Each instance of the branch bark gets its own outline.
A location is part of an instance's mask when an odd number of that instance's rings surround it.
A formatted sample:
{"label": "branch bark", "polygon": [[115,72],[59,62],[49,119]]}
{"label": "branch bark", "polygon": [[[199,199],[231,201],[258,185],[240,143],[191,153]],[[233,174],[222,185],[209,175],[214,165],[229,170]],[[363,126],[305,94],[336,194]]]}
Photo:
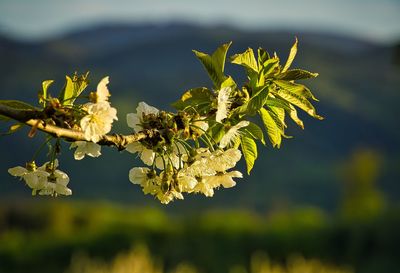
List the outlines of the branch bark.
{"label": "branch bark", "polygon": [[[46,123],[43,112],[38,110],[21,110],[10,107],[9,106],[0,104],[0,115],[1,115],[25,124],[29,126],[58,138],[62,138],[67,141],[71,142],[78,141],[86,141],[83,132],[75,130],[60,127]],[[155,131],[150,130],[146,130],[134,134],[128,135],[114,134],[102,136],[98,144],[106,146],[114,146],[118,148],[118,150],[124,150],[128,144],[142,140],[151,137],[155,134]]]}

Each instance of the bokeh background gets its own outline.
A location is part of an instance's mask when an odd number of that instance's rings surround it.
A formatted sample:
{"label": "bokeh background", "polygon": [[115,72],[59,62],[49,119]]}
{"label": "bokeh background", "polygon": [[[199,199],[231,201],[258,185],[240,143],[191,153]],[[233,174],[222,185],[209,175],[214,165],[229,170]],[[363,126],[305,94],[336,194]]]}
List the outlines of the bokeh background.
{"label": "bokeh background", "polygon": [[[259,150],[259,158],[251,175],[240,180],[235,188],[219,190],[212,199],[197,195],[163,206],[128,181],[129,168],[143,165],[131,154],[104,148],[102,157],[75,162],[66,144],[60,159],[62,169],[70,175],[73,196],[66,198],[31,197],[29,189],[21,182],[7,174],[7,169],[30,160],[42,140],[40,135],[30,140],[25,129],[12,136],[1,136],[0,144],[0,272],[253,272],[341,272],[398,272],[400,236],[400,128],[398,103],[400,99],[400,2],[396,0],[280,1],[259,0],[241,1],[184,1],[178,0],[128,1],[84,0],[56,1],[0,0],[0,99],[20,99],[35,104],[42,80],[53,79],[57,81],[49,92],[56,94],[62,87],[65,74],[90,71],[93,91],[101,77],[109,75],[113,103],[119,110],[115,131],[129,132],[125,122],[125,113],[134,112],[139,100],[170,111],[170,103],[190,87],[213,86],[191,49],[210,53],[222,43],[233,41],[230,55],[261,46],[285,59],[296,36],[299,40],[299,52],[293,66],[320,73],[320,77],[306,83],[320,100],[316,105],[318,112],[326,118],[321,122],[300,113],[305,122],[304,131],[289,123],[288,134],[295,138],[285,140],[278,151],[269,145]],[[236,79],[244,79],[242,71],[233,65],[226,65],[226,71]],[[1,123],[1,132],[6,132],[11,124]],[[46,161],[45,152],[38,160]],[[244,173],[244,165],[238,167]]]}

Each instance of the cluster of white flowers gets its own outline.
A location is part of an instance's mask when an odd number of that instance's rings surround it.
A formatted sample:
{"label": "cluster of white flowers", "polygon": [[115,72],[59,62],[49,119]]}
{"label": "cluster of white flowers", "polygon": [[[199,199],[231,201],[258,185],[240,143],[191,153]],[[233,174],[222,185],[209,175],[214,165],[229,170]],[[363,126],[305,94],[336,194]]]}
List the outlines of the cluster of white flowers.
{"label": "cluster of white flowers", "polygon": [[25,181],[25,182],[32,190],[32,194],[47,195],[55,196],[60,195],[71,195],[72,191],[67,186],[69,182],[69,178],[67,174],[62,171],[56,169],[58,166],[58,162],[56,159],[53,163],[47,162],[41,167],[36,167],[36,165],[33,161],[27,164],[26,168],[19,166],[9,169],[8,172],[12,175],[16,177],[20,177],[20,179]]}
{"label": "cluster of white flowers", "polygon": [[[230,143],[239,135],[239,129],[248,125],[248,122],[242,122],[229,129],[219,149],[211,152],[209,148],[199,148],[195,150],[186,147],[183,139],[176,141],[172,144],[168,145],[159,145],[154,149],[145,143],[136,142],[127,145],[126,150],[132,153],[137,153],[142,161],[152,168],[144,167],[135,167],[130,170],[129,175],[130,182],[141,186],[145,194],[150,194],[159,199],[161,203],[166,204],[175,199],[184,199],[182,193],[201,193],[209,197],[213,196],[215,189],[220,187],[229,188],[235,186],[236,184],[233,178],[241,178],[243,174],[238,171],[227,171],[234,167],[241,157],[240,150],[232,148],[225,150],[222,148],[229,148]],[[148,105],[144,102],[140,102],[137,108],[137,112],[128,114],[127,119],[128,126],[133,128],[136,133],[144,130],[148,121],[158,116],[161,112],[156,108]],[[199,117],[191,120],[188,128],[197,136],[203,135],[208,129],[208,123],[204,118]],[[157,174],[156,168],[162,171]],[[226,113],[221,116],[226,116]]]}
{"label": "cluster of white flowers", "polygon": [[107,86],[109,82],[109,77],[104,77],[99,83],[97,87],[97,91],[90,94],[91,102],[84,105],[84,109],[88,114],[82,118],[80,122],[80,126],[84,134],[85,138],[88,142],[82,141],[74,142],[71,146],[71,148],[77,148],[74,154],[75,160],[81,160],[86,155],[93,157],[97,157],[101,155],[101,146],[97,144],[101,137],[111,131],[113,121],[118,119],[117,116],[117,110],[111,106],[108,100],[110,94]]}
{"label": "cluster of white flowers", "polygon": [[232,178],[242,178],[242,174],[238,171],[227,171],[234,167],[241,157],[240,150],[231,148],[225,151],[219,150],[211,152],[206,148],[201,148],[196,150],[196,156],[190,156],[184,155],[181,159],[181,168],[177,169],[173,168],[167,168],[158,175],[154,170],[147,168],[137,167],[130,169],[129,178],[132,183],[142,186],[144,194],[151,194],[160,200],[162,204],[167,204],[174,199],[183,199],[182,193],[201,193],[208,197],[212,197],[214,193],[214,189],[220,187],[229,188],[235,186],[236,182]]}

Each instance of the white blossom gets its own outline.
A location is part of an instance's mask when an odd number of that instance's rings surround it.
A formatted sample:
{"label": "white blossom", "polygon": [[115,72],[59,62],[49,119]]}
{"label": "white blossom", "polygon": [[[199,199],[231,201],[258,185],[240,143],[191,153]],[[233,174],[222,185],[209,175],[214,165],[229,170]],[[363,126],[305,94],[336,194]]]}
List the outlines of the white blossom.
{"label": "white blossom", "polygon": [[36,169],[35,166],[31,171],[26,168],[19,166],[16,167],[8,169],[8,171],[12,176],[19,177],[26,182],[26,183],[33,191],[33,193],[43,188],[47,182],[47,178],[49,175],[49,173],[45,171]]}
{"label": "white blossom", "polygon": [[129,175],[129,179],[133,184],[137,184],[141,186],[144,193],[147,194],[156,194],[159,190],[160,188],[158,184],[159,184],[159,177],[155,175],[155,173],[151,175],[149,175],[151,171],[149,168],[135,167],[130,170]]}
{"label": "white blossom", "polygon": [[96,102],[106,102],[110,96],[110,93],[107,86],[109,82],[109,77],[107,76],[102,79],[97,86],[96,97]]}
{"label": "white blossom", "polygon": [[127,123],[129,127],[133,128],[135,132],[139,132],[139,131],[143,130],[142,124],[143,120],[143,115],[156,114],[160,111],[156,108],[152,106],[150,106],[144,102],[139,102],[139,103],[136,109],[136,113],[131,113],[127,114]]}
{"label": "white blossom", "polygon": [[101,137],[111,131],[113,120],[117,120],[117,110],[110,106],[108,102],[102,101],[104,102],[92,103],[86,103],[86,110],[88,114],[81,119],[80,124],[86,140],[91,141],[97,143]]}
{"label": "white blossom", "polygon": [[48,177],[48,181],[45,185],[44,188],[39,191],[39,195],[49,195],[53,196],[62,195],[71,195],[72,193],[71,189],[68,188],[67,185],[69,182],[69,178],[67,174],[59,170],[54,170],[54,172]]}
{"label": "white blossom", "polygon": [[230,94],[232,90],[231,87],[225,87],[220,90],[219,89],[217,100],[217,105],[216,122],[220,122],[227,117],[230,109],[231,105],[232,102],[230,98]]}
{"label": "white blossom", "polygon": [[188,192],[188,193],[192,192],[196,185],[197,185],[197,181],[195,177],[188,175],[187,175],[183,172],[179,172],[177,175],[177,182],[183,193],[184,192]]}
{"label": "white blossom", "polygon": [[101,155],[101,146],[97,144],[92,142],[80,141],[75,141],[75,142],[71,144],[70,149],[75,148],[76,148],[74,155],[75,160],[79,160],[83,159],[86,155],[93,157],[97,157]]}
{"label": "white blossom", "polygon": [[237,171],[230,171],[232,172],[222,173],[217,173],[216,175],[212,176],[208,176],[204,178],[204,183],[206,183],[211,187],[215,188],[221,186],[225,187],[223,188],[228,188],[232,187],[236,185],[236,182],[232,179],[235,178],[242,178],[243,176],[241,172]]}
{"label": "white blossom", "polygon": [[126,150],[131,153],[138,153],[140,157],[140,158],[146,165],[151,166],[153,163],[156,155],[153,151],[153,150],[147,148],[142,144],[139,142],[134,142],[132,143],[131,143],[126,146]]}
{"label": "white blossom", "polygon": [[240,134],[240,129],[249,125],[249,121],[242,121],[237,124],[231,127],[225,134],[221,139],[219,144],[220,148],[224,148],[233,143],[234,143],[238,136],[239,138]]}
{"label": "white blossom", "polygon": [[205,195],[207,197],[212,197],[214,194],[214,188],[203,179],[200,179],[200,180],[196,185],[193,190],[193,192],[197,193],[201,193]]}
{"label": "white blossom", "polygon": [[54,196],[61,195],[71,195],[72,191],[67,186],[69,182],[69,178],[67,174],[64,172],[56,169],[58,166],[58,160],[56,159],[53,163],[53,165],[51,169],[50,166],[51,162],[47,162],[42,166],[37,169],[39,170],[46,171],[50,174],[47,178],[47,182],[44,186],[39,192],[40,195],[50,195]]}
{"label": "white blossom", "polygon": [[148,174],[150,170],[149,168],[135,167],[131,169],[129,173],[129,180],[134,184],[144,185],[148,179]]}
{"label": "white blossom", "polygon": [[216,172],[224,172],[229,169],[233,168],[240,159],[241,158],[241,154],[240,150],[232,148],[225,151],[221,151],[219,150],[213,153],[210,157],[208,161],[208,166],[213,168]]}

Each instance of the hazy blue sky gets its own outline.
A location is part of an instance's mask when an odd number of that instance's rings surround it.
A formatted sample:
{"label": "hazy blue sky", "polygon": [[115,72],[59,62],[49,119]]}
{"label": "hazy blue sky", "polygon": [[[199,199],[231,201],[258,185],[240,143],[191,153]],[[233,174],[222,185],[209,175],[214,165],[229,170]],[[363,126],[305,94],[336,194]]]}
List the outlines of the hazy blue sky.
{"label": "hazy blue sky", "polygon": [[179,0],[72,0],[65,1],[47,0],[0,0],[0,31],[23,39],[36,39],[58,34],[78,28],[106,21],[119,22],[148,22],[187,21],[204,24],[224,23],[247,29],[267,29],[280,28],[330,31],[354,35],[381,42],[388,42],[400,39],[400,0],[309,0],[203,0],[199,1]]}

